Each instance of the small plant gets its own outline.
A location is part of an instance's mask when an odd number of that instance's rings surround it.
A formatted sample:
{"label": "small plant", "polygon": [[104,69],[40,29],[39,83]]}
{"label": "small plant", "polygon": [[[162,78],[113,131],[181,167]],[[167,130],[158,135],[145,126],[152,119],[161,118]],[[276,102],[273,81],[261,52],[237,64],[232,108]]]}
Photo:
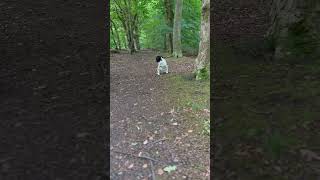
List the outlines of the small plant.
{"label": "small plant", "polygon": [[202,133],[205,135],[210,135],[210,120],[203,120],[203,128]]}
{"label": "small plant", "polygon": [[192,103],[191,106],[192,110],[195,111],[199,111],[201,109],[201,105],[197,103]]}
{"label": "small plant", "polygon": [[199,70],[198,69],[196,76],[196,80],[205,80],[209,79],[209,70],[208,72],[207,68],[203,68]]}
{"label": "small plant", "polygon": [[286,136],[282,135],[279,133],[274,133],[268,137],[267,138],[265,142],[265,145],[267,150],[273,159],[279,159],[282,153],[283,154],[290,146],[295,144],[295,141]]}

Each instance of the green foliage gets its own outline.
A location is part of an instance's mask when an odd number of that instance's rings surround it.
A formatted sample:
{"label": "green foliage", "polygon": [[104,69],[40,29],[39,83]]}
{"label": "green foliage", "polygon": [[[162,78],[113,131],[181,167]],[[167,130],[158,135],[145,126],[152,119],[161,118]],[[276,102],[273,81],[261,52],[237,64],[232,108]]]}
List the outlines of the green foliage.
{"label": "green foliage", "polygon": [[[144,0],[139,0],[137,6],[133,7],[134,12],[138,12],[139,16],[139,24],[140,42],[141,48],[145,49],[149,48],[161,50],[164,49],[165,43],[165,33],[172,32],[172,28],[166,25],[165,16],[165,11],[163,1],[153,0],[148,1]],[[199,35],[200,31],[201,11],[201,1],[197,0],[186,0],[183,2],[182,23],[182,30],[181,34],[182,46],[182,50],[191,54],[197,54],[200,39]],[[122,24],[117,15],[114,1],[111,1],[110,10],[110,14],[111,18],[117,25],[122,47],[123,47],[126,42],[125,33]],[[110,44],[111,48],[115,48],[112,35],[110,30]]]}
{"label": "green foliage", "polygon": [[201,1],[187,0],[188,1],[184,1],[183,8],[182,33],[181,31],[182,37],[182,50],[193,54],[197,54],[199,46],[200,37],[200,33],[201,13]]}
{"label": "green foliage", "polygon": [[283,153],[287,152],[289,147],[294,144],[295,144],[295,140],[294,140],[289,137],[283,135],[279,133],[273,133],[265,139],[265,148],[267,152],[271,157],[275,159],[279,159],[282,153]]}
{"label": "green foliage", "polygon": [[196,79],[199,80],[205,80],[209,79],[209,72],[207,68],[203,68],[199,70],[198,71],[196,75]]}

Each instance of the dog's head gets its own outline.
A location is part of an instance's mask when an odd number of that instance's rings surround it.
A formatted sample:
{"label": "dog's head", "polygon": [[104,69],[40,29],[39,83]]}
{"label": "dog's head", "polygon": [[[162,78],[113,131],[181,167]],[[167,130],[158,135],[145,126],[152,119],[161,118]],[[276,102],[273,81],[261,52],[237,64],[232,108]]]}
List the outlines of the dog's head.
{"label": "dog's head", "polygon": [[159,63],[160,62],[162,57],[161,56],[157,56],[156,58],[156,62]]}

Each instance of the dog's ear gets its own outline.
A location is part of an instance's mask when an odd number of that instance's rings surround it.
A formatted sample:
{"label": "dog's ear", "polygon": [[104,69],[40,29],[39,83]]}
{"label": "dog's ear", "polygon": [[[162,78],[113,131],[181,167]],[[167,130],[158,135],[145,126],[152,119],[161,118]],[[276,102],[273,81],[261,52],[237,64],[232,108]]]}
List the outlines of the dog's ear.
{"label": "dog's ear", "polygon": [[161,60],[161,56],[157,56],[156,58],[156,62],[160,62]]}

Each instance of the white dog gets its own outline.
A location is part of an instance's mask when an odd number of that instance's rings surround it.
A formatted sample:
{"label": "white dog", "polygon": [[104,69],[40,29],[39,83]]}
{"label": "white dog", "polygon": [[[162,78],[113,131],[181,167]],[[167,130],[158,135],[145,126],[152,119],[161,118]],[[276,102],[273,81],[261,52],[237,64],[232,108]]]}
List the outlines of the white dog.
{"label": "white dog", "polygon": [[156,61],[158,64],[157,71],[157,75],[160,75],[160,73],[166,73],[167,75],[168,71],[168,65],[166,61],[163,57],[159,56],[156,57]]}

